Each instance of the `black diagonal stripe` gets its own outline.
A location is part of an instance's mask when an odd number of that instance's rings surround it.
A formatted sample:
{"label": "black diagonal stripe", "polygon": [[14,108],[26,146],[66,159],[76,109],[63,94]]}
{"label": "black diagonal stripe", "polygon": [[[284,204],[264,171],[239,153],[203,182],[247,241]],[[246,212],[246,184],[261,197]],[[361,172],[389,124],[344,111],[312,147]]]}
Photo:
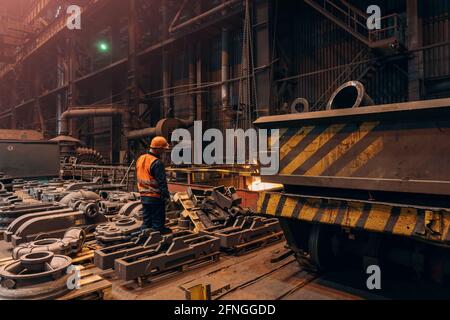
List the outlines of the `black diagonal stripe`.
{"label": "black diagonal stripe", "polygon": [[279,148],[281,153],[281,148],[286,144],[287,144],[290,139],[294,136],[298,134],[303,129],[301,128],[289,128],[280,138]]}
{"label": "black diagonal stripe", "polygon": [[287,198],[286,196],[282,195],[281,196],[281,197],[277,205],[276,211],[275,214],[277,216],[281,216],[281,213],[286,202]]}
{"label": "black diagonal stripe", "polygon": [[423,235],[426,233],[425,226],[425,210],[423,209],[419,209],[417,212],[417,217],[415,226],[413,232],[415,234]]}
{"label": "black diagonal stripe", "polygon": [[352,161],[359,155],[371,144],[378,138],[381,136],[383,130],[385,130],[386,126],[382,124],[379,124],[369,133],[362,139],[356,143],[343,155],[325,170],[322,174],[324,176],[332,176],[336,174],[341,170],[349,163]]}
{"label": "black diagonal stripe", "polygon": [[358,130],[360,127],[352,123],[347,124],[340,130],[327,142],[317,150],[298,168],[294,172],[295,175],[303,175],[317,163],[322,159],[329,153],[345,139]]}
{"label": "black diagonal stripe", "polygon": [[279,138],[280,144],[280,148],[294,135],[302,128],[288,128],[285,133],[280,136]]}
{"label": "black diagonal stripe", "polygon": [[270,195],[269,193],[265,193],[264,196],[262,204],[261,211],[260,213],[262,214],[266,214],[268,203],[270,199]]}
{"label": "black diagonal stripe", "polygon": [[359,228],[364,228],[366,222],[368,218],[372,207],[371,204],[367,203],[363,205],[363,208],[362,213],[357,222],[356,227]]}
{"label": "black diagonal stripe", "polygon": [[400,207],[393,207],[391,210],[390,216],[387,223],[385,228],[384,231],[392,233],[395,226],[399,218],[401,210]]}
{"label": "black diagonal stripe", "polygon": [[303,199],[299,199],[296,204],[292,214],[292,218],[297,219],[299,218],[299,216],[304,204],[304,200]]}
{"label": "black diagonal stripe", "polygon": [[319,207],[314,216],[312,221],[315,222],[320,222],[321,217],[324,211],[325,207],[327,207],[328,203],[328,200],[326,199],[322,199],[322,200]]}
{"label": "black diagonal stripe", "polygon": [[345,201],[341,201],[339,207],[337,215],[335,222],[335,224],[340,225],[342,224],[345,214],[347,207],[348,207],[346,202]]}
{"label": "black diagonal stripe", "polygon": [[314,139],[325,131],[328,127],[329,126],[315,126],[293,149],[280,161],[280,171],[296,158]]}

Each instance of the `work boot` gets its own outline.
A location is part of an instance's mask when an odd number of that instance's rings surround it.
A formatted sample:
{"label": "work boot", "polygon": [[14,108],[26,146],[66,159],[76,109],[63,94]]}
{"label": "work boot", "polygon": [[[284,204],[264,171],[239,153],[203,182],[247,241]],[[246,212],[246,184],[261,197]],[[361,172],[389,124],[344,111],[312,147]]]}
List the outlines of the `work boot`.
{"label": "work boot", "polygon": [[157,231],[160,231],[161,235],[168,234],[172,233],[172,230],[171,229],[167,227],[164,227],[159,230]]}

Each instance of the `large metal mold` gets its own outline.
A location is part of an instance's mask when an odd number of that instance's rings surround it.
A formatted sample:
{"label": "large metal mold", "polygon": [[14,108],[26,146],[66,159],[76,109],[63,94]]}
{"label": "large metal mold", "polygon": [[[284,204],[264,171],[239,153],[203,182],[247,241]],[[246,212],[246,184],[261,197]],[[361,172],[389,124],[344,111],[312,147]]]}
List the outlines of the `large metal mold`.
{"label": "large metal mold", "polygon": [[179,231],[169,235],[162,236],[160,232],[150,231],[152,230],[146,230],[138,237],[136,241],[119,244],[103,248],[95,251],[94,256],[94,264],[99,268],[103,270],[114,268],[114,261],[117,259],[135,254],[147,250],[159,248],[159,246],[167,248],[173,241],[173,239],[181,238],[186,239],[195,237],[198,235],[190,231]]}
{"label": "large metal mold", "polygon": [[47,203],[27,204],[21,204],[16,204],[8,206],[0,207],[0,228],[6,228],[16,219],[21,216],[32,213],[53,211],[63,209],[63,205]]}
{"label": "large metal mold", "polygon": [[22,256],[30,253],[37,252],[47,251],[56,254],[60,254],[70,256],[77,253],[81,251],[86,239],[86,234],[84,230],[80,228],[71,228],[66,231],[62,239],[56,238],[47,238],[19,245],[13,250],[12,255],[13,259],[18,259]]}
{"label": "large metal mold", "polygon": [[97,241],[104,244],[121,242],[128,241],[139,234],[141,232],[142,220],[134,217],[119,216],[121,217],[115,218],[112,222],[101,224],[97,226],[94,234]]}
{"label": "large metal mold", "polygon": [[7,242],[11,242],[14,247],[18,246],[20,244],[36,240],[37,237],[41,237],[62,238],[67,229],[74,227],[81,227],[81,228],[98,225],[107,221],[106,217],[99,213],[92,218],[82,211],[74,211],[70,209],[64,209],[60,210],[47,212],[41,212],[32,214],[28,214],[20,217],[11,223],[5,233],[5,239]]}
{"label": "large metal mold", "polygon": [[201,234],[189,235],[185,237],[174,238],[170,245],[162,243],[156,248],[147,250],[125,257],[115,260],[114,268],[119,279],[126,281],[134,280],[139,278],[158,274],[180,266],[207,258],[213,255],[217,255],[220,249],[220,239],[213,236]]}
{"label": "large metal mold", "polygon": [[137,239],[136,241],[132,242],[128,242],[111,246],[96,250],[94,253],[94,265],[100,269],[105,270],[110,269],[114,267],[114,262],[116,259],[131,255],[145,250],[156,248],[164,239],[159,232],[152,232],[145,238],[144,234]]}
{"label": "large metal mold", "polygon": [[65,256],[43,251],[27,254],[16,260],[4,266],[0,267],[0,299],[52,299],[63,295],[69,291],[67,281],[69,276],[68,271],[72,261],[70,258]]}
{"label": "large metal mold", "polygon": [[267,218],[247,216],[248,217],[240,216],[236,218],[236,219],[233,225],[229,227],[218,226],[206,229],[204,233],[220,238],[221,248],[225,250],[236,250],[240,246],[245,245],[263,238],[278,234],[282,231],[278,219],[274,218]]}

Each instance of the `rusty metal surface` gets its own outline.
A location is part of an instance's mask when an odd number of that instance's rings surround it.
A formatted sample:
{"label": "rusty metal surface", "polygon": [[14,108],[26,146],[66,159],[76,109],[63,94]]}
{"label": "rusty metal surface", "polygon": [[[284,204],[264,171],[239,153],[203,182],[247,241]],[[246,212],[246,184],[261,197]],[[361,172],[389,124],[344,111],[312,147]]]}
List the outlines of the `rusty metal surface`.
{"label": "rusty metal surface", "polygon": [[95,251],[94,260],[94,264],[99,268],[103,270],[114,268],[114,261],[120,258],[132,255],[146,250],[155,249],[161,245],[168,245],[176,238],[196,235],[190,231],[182,231],[173,233],[169,236],[161,236],[160,232],[152,232],[149,234],[144,234],[139,238],[136,241],[124,243],[99,249]]}
{"label": "rusty metal surface", "polygon": [[260,128],[279,128],[281,133],[280,144],[280,169],[277,175],[263,177],[263,181],[292,185],[333,188],[418,193],[438,195],[450,195],[450,145],[448,137],[450,130],[450,99],[435,100],[379,106],[267,117],[260,118],[254,123]]}
{"label": "rusty metal surface", "polygon": [[21,216],[28,214],[40,212],[51,211],[63,209],[63,206],[58,204],[46,203],[38,203],[34,204],[20,203],[18,204],[14,204],[6,206],[0,207],[0,228],[6,228],[16,219]]}
{"label": "rusty metal surface", "polygon": [[142,217],[137,216],[131,217],[119,216],[111,222],[106,223],[98,225],[95,230],[94,234],[97,241],[103,244],[109,244],[129,241],[129,240],[138,235],[141,231],[142,221]]}
{"label": "rusty metal surface", "polygon": [[50,299],[55,298],[64,294],[69,290],[66,282],[70,274],[66,273],[72,261],[69,257],[43,251],[44,252],[31,253],[27,254],[16,260],[4,266],[0,267],[0,299]]}
{"label": "rusty metal surface", "polygon": [[248,209],[241,208],[242,199],[233,187],[225,187],[224,186],[206,189],[200,188],[188,187],[186,192],[177,192],[174,196],[174,202],[179,203],[184,209],[181,214],[184,219],[190,219],[195,231],[198,232],[212,227],[231,223],[237,215],[242,215],[249,214]]}
{"label": "rusty metal surface", "polygon": [[218,254],[220,249],[220,239],[207,235],[198,234],[174,238],[170,245],[162,244],[155,249],[151,249],[115,260],[115,268],[117,276],[122,280],[128,281],[137,279],[141,277],[146,277],[166,271],[176,267]]}
{"label": "rusty metal surface", "polygon": [[26,140],[30,141],[31,140],[44,140],[44,137],[42,133],[34,130],[20,130],[0,129],[0,140]]}
{"label": "rusty metal surface", "polygon": [[[250,217],[238,216],[233,225],[223,227],[221,226],[208,228],[203,232],[219,238],[221,242],[221,248],[224,250],[237,251],[239,247],[247,244],[251,242],[256,242],[261,239],[273,235],[279,235],[281,231],[281,227],[279,223],[278,219],[257,217]],[[281,239],[280,235],[277,239]]]}
{"label": "rusty metal surface", "polygon": [[[411,206],[406,204],[397,204],[372,201],[361,201],[339,198],[313,197],[294,194],[286,194],[263,192],[259,198],[256,212],[273,217],[300,220],[308,223],[333,225],[349,229],[363,230],[369,232],[392,234],[398,236],[415,238],[446,245],[450,245],[450,212],[449,208]],[[298,234],[300,230],[292,230],[293,234]],[[283,227],[285,233],[290,230]]]}
{"label": "rusty metal surface", "polygon": [[84,211],[75,211],[69,208],[55,211],[46,212],[42,212],[24,215],[13,221],[5,232],[5,239],[7,242],[11,242],[14,247],[27,242],[36,240],[37,237],[42,237],[43,235],[46,237],[58,238],[63,236],[67,229],[74,227],[85,227],[94,226],[105,222],[108,220],[103,215],[99,213],[94,217],[89,217]]}
{"label": "rusty metal surface", "polygon": [[81,251],[86,239],[86,234],[84,230],[80,228],[69,228],[65,233],[62,239],[56,238],[47,238],[19,245],[13,249],[12,256],[15,260],[19,259],[20,257],[30,253],[40,252],[44,251],[51,252],[55,254],[70,256],[77,253]]}

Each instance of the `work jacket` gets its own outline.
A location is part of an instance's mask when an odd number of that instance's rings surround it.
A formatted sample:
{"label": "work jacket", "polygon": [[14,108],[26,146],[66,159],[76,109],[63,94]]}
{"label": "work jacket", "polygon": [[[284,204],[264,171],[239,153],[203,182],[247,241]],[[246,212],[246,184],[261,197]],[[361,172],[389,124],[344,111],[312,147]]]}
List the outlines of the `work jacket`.
{"label": "work jacket", "polygon": [[161,199],[165,199],[169,197],[169,195],[164,165],[158,157],[150,152],[140,156],[136,163],[136,169],[138,189],[140,193],[141,197],[148,197]]}

